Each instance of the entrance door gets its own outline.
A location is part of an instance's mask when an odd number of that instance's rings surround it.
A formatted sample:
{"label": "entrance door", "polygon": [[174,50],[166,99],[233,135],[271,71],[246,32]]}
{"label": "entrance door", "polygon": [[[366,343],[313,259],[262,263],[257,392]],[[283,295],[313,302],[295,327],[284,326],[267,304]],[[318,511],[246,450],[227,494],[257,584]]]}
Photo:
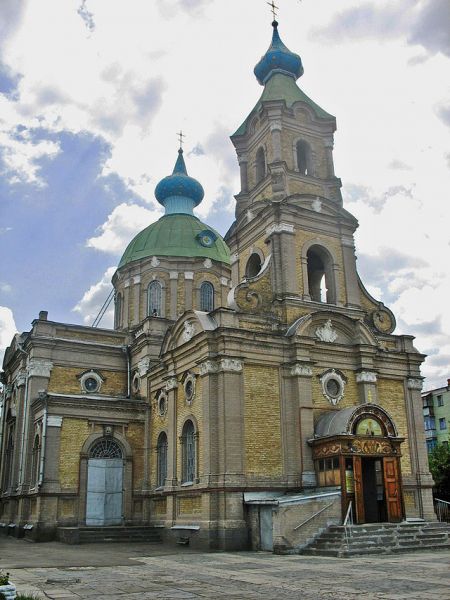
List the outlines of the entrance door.
{"label": "entrance door", "polygon": [[260,506],[259,512],[260,518],[260,542],[261,550],[269,551],[273,551],[273,525],[272,506]]}
{"label": "entrance door", "polygon": [[385,486],[388,517],[390,522],[398,522],[402,520],[403,514],[403,509],[399,476],[399,472],[398,459],[394,457],[385,457],[383,460]]}
{"label": "entrance door", "polygon": [[97,526],[118,525],[122,524],[123,484],[123,460],[115,458],[90,458],[88,462],[87,495],[86,520],[86,525]]}

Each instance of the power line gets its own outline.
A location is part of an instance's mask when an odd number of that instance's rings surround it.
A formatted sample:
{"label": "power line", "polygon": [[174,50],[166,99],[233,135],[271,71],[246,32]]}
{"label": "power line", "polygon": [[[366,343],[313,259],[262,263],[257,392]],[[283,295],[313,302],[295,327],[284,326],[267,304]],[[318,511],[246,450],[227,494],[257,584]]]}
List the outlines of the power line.
{"label": "power line", "polygon": [[114,288],[112,288],[98,314],[94,320],[92,324],[92,327],[98,327],[98,326],[100,322],[107,310],[114,296],[115,291]]}

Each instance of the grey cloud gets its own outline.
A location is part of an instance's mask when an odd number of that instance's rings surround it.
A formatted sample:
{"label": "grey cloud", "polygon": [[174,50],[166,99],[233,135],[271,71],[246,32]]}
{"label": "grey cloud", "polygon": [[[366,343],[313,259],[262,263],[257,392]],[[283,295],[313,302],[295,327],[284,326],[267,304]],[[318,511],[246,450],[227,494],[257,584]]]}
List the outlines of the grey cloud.
{"label": "grey cloud", "polygon": [[432,320],[413,325],[415,334],[436,335],[440,335],[444,334],[442,323],[441,315],[438,315]]}
{"label": "grey cloud", "polygon": [[95,28],[94,15],[88,9],[86,5],[88,0],[83,0],[77,11],[84,23],[87,29],[92,32]]}
{"label": "grey cloud", "polygon": [[158,6],[161,13],[164,18],[172,18],[176,16],[177,12],[181,9],[189,13],[193,13],[194,15],[198,15],[206,5],[211,4],[215,0],[178,0],[174,1],[166,0],[158,0]]}
{"label": "grey cloud", "polygon": [[427,364],[433,366],[445,366],[447,365],[450,369],[450,355],[441,354],[443,355],[438,355],[429,357],[427,360]]}
{"label": "grey cloud", "polygon": [[197,143],[194,147],[187,155],[188,157],[193,156],[200,156],[205,155],[205,152],[203,148],[200,143]]}
{"label": "grey cloud", "polygon": [[340,42],[349,39],[358,39],[371,37],[380,39],[385,38],[405,37],[408,44],[421,46],[430,54],[441,52],[450,57],[450,3],[446,0],[404,0],[395,2],[367,2],[360,6],[342,11],[325,27],[312,32],[312,37],[332,42]]}
{"label": "grey cloud", "polygon": [[235,177],[237,170],[237,161],[234,149],[229,139],[227,130],[222,126],[217,126],[207,139],[205,145],[205,149],[207,153],[212,155],[219,163],[221,163],[226,173],[230,177]]}
{"label": "grey cloud", "polygon": [[398,159],[394,159],[389,163],[388,167],[394,170],[412,170],[412,167],[408,165],[402,161]]}
{"label": "grey cloud", "polygon": [[24,11],[25,5],[25,0],[0,0],[0,42],[3,42],[17,27],[20,23],[20,20]]}
{"label": "grey cloud", "polygon": [[164,80],[160,78],[154,79],[148,82],[141,90],[134,92],[133,97],[137,112],[138,118],[146,118],[156,113],[162,103],[162,99],[163,93],[167,86]]}
{"label": "grey cloud", "polygon": [[[442,104],[437,107],[435,111],[437,115],[440,119],[446,126],[450,127],[450,104],[444,105]],[[449,22],[449,26],[450,28],[450,24]]]}
{"label": "grey cloud", "polygon": [[67,98],[58,90],[49,86],[45,86],[40,88],[36,95],[36,99],[39,104],[44,105],[50,105],[58,103],[67,103]]}
{"label": "grey cloud", "polygon": [[364,186],[354,184],[350,184],[346,185],[343,191],[344,200],[347,202],[362,202],[372,208],[375,213],[381,212],[387,202],[398,196],[405,196],[412,199],[413,197],[412,189],[401,185],[393,186],[389,187],[381,196],[376,196],[372,194],[370,189]]}
{"label": "grey cloud", "polygon": [[448,154],[444,155],[445,159],[447,163],[448,168],[450,169],[450,153],[446,153]]}

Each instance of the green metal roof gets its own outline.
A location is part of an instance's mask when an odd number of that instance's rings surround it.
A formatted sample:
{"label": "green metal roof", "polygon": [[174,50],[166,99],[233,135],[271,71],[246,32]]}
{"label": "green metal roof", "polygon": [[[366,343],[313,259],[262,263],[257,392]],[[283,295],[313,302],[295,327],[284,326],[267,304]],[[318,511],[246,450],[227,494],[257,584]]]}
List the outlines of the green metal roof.
{"label": "green metal roof", "polygon": [[[154,256],[193,257],[202,257],[230,264],[230,251],[223,239],[215,230],[201,222],[197,217],[186,214],[170,214],[162,217],[156,222],[150,225],[138,234],[130,243],[125,251],[119,264],[118,268],[134,261]],[[206,230],[214,232],[217,237],[209,248],[201,244],[197,236]]]}
{"label": "green metal roof", "polygon": [[248,124],[251,117],[261,107],[263,102],[270,101],[284,100],[289,109],[296,102],[304,102],[312,108],[318,118],[327,119],[334,119],[334,116],[328,113],[307,96],[297,85],[293,78],[281,73],[274,73],[266,84],[263,92],[258,102],[244,122],[233,135],[232,137],[246,134]]}

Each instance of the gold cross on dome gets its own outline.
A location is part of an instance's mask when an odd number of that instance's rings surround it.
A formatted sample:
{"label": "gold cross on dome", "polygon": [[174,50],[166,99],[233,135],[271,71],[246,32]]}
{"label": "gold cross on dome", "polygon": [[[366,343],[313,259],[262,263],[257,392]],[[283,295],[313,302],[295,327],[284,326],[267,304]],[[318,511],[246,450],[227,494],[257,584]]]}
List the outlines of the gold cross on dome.
{"label": "gold cross on dome", "polygon": [[271,1],[273,2],[266,2],[271,8],[271,9],[273,16],[273,20],[275,21],[277,16],[277,12],[275,11],[279,10],[279,7],[276,6],[273,0]]}
{"label": "gold cross on dome", "polygon": [[179,141],[180,145],[180,149],[182,149],[183,145],[184,138],[186,137],[185,133],[184,135],[181,129],[177,134]]}

